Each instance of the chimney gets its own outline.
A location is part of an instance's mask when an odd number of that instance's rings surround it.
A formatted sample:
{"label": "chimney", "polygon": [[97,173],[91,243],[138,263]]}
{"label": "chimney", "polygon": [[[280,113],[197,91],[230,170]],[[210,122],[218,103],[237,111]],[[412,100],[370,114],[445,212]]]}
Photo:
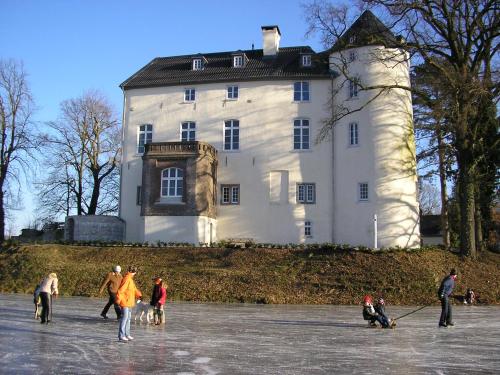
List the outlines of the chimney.
{"label": "chimney", "polygon": [[263,55],[271,57],[275,56],[278,52],[279,48],[279,43],[281,34],[278,25],[273,25],[271,26],[261,26],[263,37]]}

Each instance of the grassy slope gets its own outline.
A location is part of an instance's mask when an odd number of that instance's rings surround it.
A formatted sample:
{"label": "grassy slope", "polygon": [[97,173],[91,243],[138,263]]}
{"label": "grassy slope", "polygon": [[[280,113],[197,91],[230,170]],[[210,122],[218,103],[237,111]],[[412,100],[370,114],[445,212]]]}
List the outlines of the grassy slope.
{"label": "grassy slope", "polygon": [[37,282],[49,272],[57,272],[60,282],[60,292],[64,295],[97,296],[101,280],[114,264],[120,264],[124,269],[131,264],[139,266],[136,282],[146,296],[150,294],[152,276],[162,275],[169,284],[169,299],[189,301],[332,304],[358,304],[364,294],[382,295],[392,304],[405,304],[420,305],[436,301],[436,287],[452,266],[460,270],[456,293],[461,295],[467,287],[472,287],[484,303],[500,304],[500,254],[484,253],[479,260],[473,261],[442,250],[398,251],[379,253],[340,251],[270,249],[151,248],[86,247],[55,245],[27,245],[17,248],[0,250],[0,292],[32,293]]}

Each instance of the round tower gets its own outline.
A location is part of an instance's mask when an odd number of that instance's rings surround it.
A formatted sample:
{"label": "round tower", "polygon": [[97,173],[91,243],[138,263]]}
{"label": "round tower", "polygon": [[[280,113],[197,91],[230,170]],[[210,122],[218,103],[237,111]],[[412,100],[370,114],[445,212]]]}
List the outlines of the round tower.
{"label": "round tower", "polygon": [[332,81],[333,105],[332,112],[338,119],[333,129],[334,207],[333,241],[337,243],[348,243],[374,247],[416,247],[420,246],[419,209],[417,198],[416,154],[414,140],[409,72],[409,57],[406,51],[396,48],[396,37],[369,11],[360,17],[332,49],[330,56],[330,69],[338,74]]}

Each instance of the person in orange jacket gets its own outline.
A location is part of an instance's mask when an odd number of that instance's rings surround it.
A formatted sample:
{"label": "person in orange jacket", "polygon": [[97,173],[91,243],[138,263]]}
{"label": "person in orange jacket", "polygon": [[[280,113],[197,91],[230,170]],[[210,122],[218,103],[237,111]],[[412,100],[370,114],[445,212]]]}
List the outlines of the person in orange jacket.
{"label": "person in orange jacket", "polygon": [[136,303],[136,299],[141,299],[142,294],[135,284],[133,278],[137,272],[137,268],[133,266],[130,266],[121,283],[117,291],[116,297],[116,301],[121,308],[121,316],[118,335],[119,341],[125,342],[133,340],[133,338],[130,334],[131,311]]}

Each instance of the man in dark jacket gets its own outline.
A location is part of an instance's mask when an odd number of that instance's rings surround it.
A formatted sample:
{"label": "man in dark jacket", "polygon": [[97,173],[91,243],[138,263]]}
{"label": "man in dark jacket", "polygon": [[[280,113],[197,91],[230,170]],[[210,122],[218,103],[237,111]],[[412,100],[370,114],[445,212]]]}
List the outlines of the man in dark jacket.
{"label": "man in dark jacket", "polygon": [[108,302],[101,313],[101,316],[105,319],[107,319],[107,313],[112,304],[114,306],[115,312],[117,316],[117,320],[121,318],[121,310],[120,306],[116,302],[116,294],[122,280],[121,268],[118,264],[113,268],[113,272],[108,273],[107,277],[104,280],[100,287],[99,294],[102,294],[105,288],[109,289],[108,290],[109,298]]}
{"label": "man in dark jacket", "polygon": [[457,277],[456,269],[451,269],[450,274],[446,277],[442,281],[438,291],[438,296],[441,302],[442,310],[439,322],[439,327],[444,327],[453,326],[454,324],[452,320],[452,308],[449,299],[453,291],[455,285],[455,281]]}

